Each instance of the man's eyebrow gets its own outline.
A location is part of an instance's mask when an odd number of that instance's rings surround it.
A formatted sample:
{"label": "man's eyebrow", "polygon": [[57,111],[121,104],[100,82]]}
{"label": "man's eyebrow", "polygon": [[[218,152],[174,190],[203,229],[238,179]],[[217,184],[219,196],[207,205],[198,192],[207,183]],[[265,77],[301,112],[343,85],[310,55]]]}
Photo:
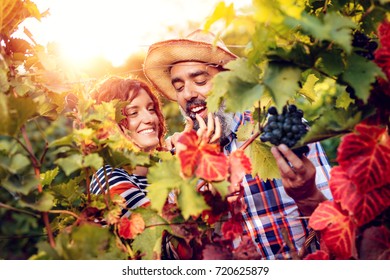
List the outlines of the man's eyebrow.
{"label": "man's eyebrow", "polygon": [[201,75],[209,75],[209,73],[205,70],[200,70],[196,71],[192,73],[189,74],[190,78],[194,78]]}
{"label": "man's eyebrow", "polygon": [[[191,78],[194,78],[202,75],[206,75],[209,76],[209,73],[207,71],[203,70],[199,70],[189,74],[190,79]],[[176,82],[180,82],[184,81],[180,78],[173,78],[171,82],[173,86]]]}

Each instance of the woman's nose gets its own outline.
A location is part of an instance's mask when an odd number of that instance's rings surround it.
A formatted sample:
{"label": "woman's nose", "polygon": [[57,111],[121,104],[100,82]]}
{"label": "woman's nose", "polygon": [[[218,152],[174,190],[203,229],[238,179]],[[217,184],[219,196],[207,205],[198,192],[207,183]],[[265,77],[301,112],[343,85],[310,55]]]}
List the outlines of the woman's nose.
{"label": "woman's nose", "polygon": [[149,123],[153,121],[153,116],[152,112],[148,111],[150,110],[145,110],[142,115],[141,118],[142,118],[141,120],[145,123]]}

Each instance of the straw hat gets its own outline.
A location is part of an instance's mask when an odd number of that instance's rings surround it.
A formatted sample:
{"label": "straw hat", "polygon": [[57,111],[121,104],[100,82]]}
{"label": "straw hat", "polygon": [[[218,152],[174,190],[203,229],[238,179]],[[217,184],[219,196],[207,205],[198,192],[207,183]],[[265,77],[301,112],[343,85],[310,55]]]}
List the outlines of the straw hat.
{"label": "straw hat", "polygon": [[160,93],[169,99],[175,101],[177,100],[175,90],[171,83],[170,74],[170,67],[176,63],[186,61],[193,61],[202,62],[220,65],[224,65],[228,62],[238,57],[228,50],[224,43],[220,40],[216,40],[215,34],[201,30],[197,30],[185,38],[169,40],[156,43],[150,46],[144,62],[144,73],[147,78]]}

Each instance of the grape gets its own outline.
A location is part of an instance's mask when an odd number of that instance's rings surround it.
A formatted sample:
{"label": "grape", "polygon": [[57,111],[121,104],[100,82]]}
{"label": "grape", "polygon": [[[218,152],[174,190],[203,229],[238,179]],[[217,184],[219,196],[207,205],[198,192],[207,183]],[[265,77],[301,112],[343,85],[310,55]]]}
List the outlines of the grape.
{"label": "grape", "polygon": [[366,46],[370,39],[369,40],[368,36],[363,33],[359,32],[361,31],[356,31],[354,34],[352,45],[355,47],[360,48],[364,48]]}
{"label": "grape", "polygon": [[376,50],[378,47],[378,43],[375,41],[370,41],[367,46],[367,49],[372,52]]}
{"label": "grape", "polygon": [[276,107],[273,106],[268,109],[268,113],[271,115],[277,115],[278,113]]}
{"label": "grape", "polygon": [[[291,148],[305,135],[307,131],[307,127],[302,121],[303,111],[297,108],[296,105],[289,105],[283,107],[282,113],[279,115],[277,111],[276,107],[273,106],[268,109],[269,116],[266,124],[263,129],[264,133],[260,137],[261,142],[269,142],[274,145],[284,144]],[[293,151],[299,156],[308,151],[308,147],[304,146],[299,148],[298,150],[294,149]]]}
{"label": "grape", "polygon": [[357,49],[355,53],[369,60],[373,60],[375,58],[374,56],[374,52],[377,48],[378,47],[378,43],[359,31],[355,31],[352,43],[352,46],[356,47]]}

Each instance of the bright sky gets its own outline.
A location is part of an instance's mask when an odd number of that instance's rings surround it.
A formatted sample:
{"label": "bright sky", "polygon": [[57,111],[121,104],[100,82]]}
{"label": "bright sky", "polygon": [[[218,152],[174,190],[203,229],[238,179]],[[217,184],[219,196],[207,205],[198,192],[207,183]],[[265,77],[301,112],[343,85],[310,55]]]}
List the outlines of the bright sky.
{"label": "bright sky", "polygon": [[[81,62],[95,56],[100,55],[111,61],[114,65],[120,65],[130,54],[140,50],[140,48],[146,48],[152,43],[160,40],[171,39],[166,37],[167,26],[177,26],[180,31],[187,26],[188,21],[204,22],[207,17],[211,14],[219,0],[95,0],[32,0],[42,12],[49,8],[51,13],[40,22],[34,19],[26,21],[26,26],[32,33],[36,41],[43,45],[53,41],[58,43],[66,56],[71,60]],[[250,4],[251,0],[225,0],[226,4],[233,3],[237,8]]]}

